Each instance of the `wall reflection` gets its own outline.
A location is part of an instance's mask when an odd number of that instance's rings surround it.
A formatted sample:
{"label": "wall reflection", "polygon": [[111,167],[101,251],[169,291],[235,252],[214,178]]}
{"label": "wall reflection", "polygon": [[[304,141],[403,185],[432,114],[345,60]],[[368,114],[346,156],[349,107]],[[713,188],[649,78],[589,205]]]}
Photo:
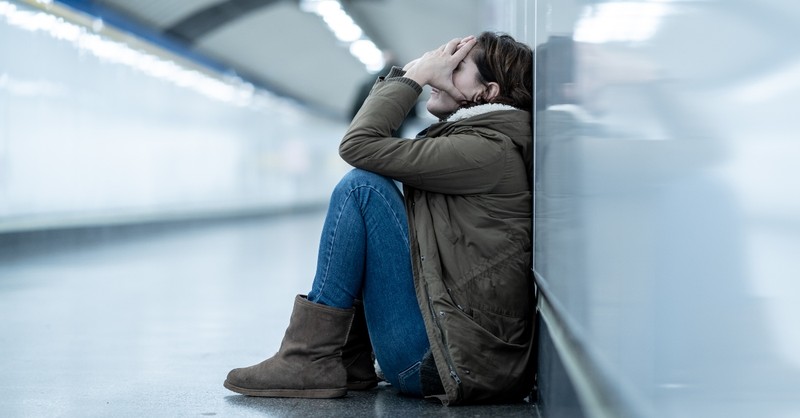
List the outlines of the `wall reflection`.
{"label": "wall reflection", "polygon": [[800,286],[795,279],[800,271],[800,194],[796,193],[799,170],[789,163],[800,156],[798,120],[789,110],[800,106],[800,72],[795,71],[800,53],[793,43],[791,20],[800,17],[800,6],[785,0],[760,3],[705,1],[579,2],[538,0],[537,4],[537,107],[536,130],[535,270],[567,313],[596,361],[608,372],[615,390],[640,416],[792,416],[800,411],[800,332],[790,325],[800,314]]}

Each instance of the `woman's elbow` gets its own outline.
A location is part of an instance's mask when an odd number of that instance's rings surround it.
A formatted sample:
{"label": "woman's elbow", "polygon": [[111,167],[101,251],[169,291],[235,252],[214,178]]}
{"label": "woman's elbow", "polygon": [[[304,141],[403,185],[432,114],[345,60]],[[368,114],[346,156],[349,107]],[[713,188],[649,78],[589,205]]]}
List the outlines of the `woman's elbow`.
{"label": "woman's elbow", "polygon": [[353,150],[354,148],[351,143],[347,139],[349,138],[345,137],[339,145],[339,150],[338,148],[339,155],[344,161],[352,165],[355,158]]}
{"label": "woman's elbow", "polygon": [[349,147],[346,141],[346,139],[343,139],[340,143],[338,149],[339,155],[344,159],[345,159],[349,151]]}

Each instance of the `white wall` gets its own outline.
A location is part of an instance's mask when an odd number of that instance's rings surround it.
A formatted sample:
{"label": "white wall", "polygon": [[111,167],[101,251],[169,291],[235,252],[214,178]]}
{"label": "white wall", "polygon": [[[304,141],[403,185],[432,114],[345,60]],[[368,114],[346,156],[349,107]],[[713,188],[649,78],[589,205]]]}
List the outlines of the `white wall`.
{"label": "white wall", "polygon": [[[535,269],[555,304],[562,308],[574,336],[611,380],[604,389],[626,404],[613,407],[644,417],[796,416],[800,411],[800,288],[800,169],[800,117],[800,51],[796,46],[796,22],[800,17],[800,6],[794,1],[745,2],[619,1],[537,0],[535,19],[537,49],[548,52],[538,62],[537,87],[554,87],[538,99],[542,107],[536,118],[536,148]],[[566,43],[547,42],[551,36],[565,36]]]}
{"label": "white wall", "polygon": [[0,6],[0,202],[0,231],[41,228],[57,225],[102,223],[206,215],[210,213],[277,208],[326,202],[333,185],[345,168],[335,151],[346,126],[232,77],[215,73],[55,5],[49,6],[52,14],[18,3],[1,1]]}

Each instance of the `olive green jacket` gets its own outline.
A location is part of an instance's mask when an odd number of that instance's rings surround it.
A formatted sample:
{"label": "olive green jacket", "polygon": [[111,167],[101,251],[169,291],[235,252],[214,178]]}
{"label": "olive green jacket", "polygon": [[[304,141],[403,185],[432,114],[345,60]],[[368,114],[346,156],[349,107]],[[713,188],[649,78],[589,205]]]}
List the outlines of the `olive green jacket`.
{"label": "olive green jacket", "polygon": [[459,110],[445,121],[435,123],[413,140],[391,137],[391,132],[399,126],[421,92],[420,86],[396,68],[384,79],[379,79],[351,124],[340,145],[340,156],[351,165],[395,179],[403,183],[416,292],[431,346],[431,351],[446,392],[440,399],[446,404],[520,399],[529,393],[533,374],[529,367],[533,333],[531,254],[532,201],[530,179],[532,156],[531,115],[527,112],[503,105],[488,104]]}

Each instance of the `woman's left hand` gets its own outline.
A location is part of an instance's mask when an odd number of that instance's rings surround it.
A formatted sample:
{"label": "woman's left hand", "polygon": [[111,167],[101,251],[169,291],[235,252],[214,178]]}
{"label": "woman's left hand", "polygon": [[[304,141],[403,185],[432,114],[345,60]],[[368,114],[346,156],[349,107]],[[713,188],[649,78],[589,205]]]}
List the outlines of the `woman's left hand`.
{"label": "woman's left hand", "polygon": [[477,41],[473,35],[465,38],[456,38],[434,50],[427,52],[421,57],[407,64],[404,68],[406,72],[405,77],[412,79],[422,86],[429,85],[452,96],[456,101],[462,101],[467,99],[454,85],[452,79],[453,72],[460,62],[464,59]]}

